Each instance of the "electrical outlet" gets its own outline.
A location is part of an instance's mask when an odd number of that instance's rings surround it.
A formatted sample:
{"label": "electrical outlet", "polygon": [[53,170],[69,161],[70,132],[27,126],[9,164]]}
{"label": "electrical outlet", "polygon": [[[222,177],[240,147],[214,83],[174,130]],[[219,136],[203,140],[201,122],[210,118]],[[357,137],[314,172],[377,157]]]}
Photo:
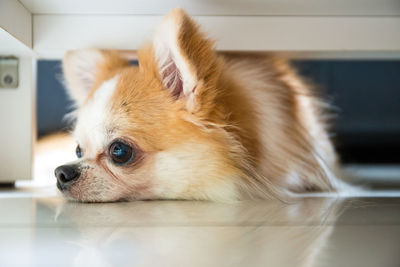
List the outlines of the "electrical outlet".
{"label": "electrical outlet", "polygon": [[18,58],[11,56],[4,57],[0,56],[0,88],[17,88],[18,86],[18,78],[19,80],[18,71]]}

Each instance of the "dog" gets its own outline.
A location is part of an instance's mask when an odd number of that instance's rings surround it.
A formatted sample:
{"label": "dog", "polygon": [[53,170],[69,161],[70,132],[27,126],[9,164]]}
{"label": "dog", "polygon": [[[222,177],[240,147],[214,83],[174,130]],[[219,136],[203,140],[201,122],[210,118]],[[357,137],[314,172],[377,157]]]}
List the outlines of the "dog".
{"label": "dog", "polygon": [[345,184],[337,178],[338,160],[327,131],[326,106],[315,94],[312,89],[291,67],[288,61],[275,55],[251,55],[236,53],[216,53],[213,41],[206,37],[197,24],[181,9],[175,9],[165,17],[155,31],[152,42],[138,50],[138,65],[133,65],[116,51],[93,49],[81,49],[67,52],[63,61],[63,68],[67,89],[76,106],[73,134],[78,144],[76,150],[78,160],[59,167],[55,170],[57,186],[67,198],[85,202],[98,202],[161,199],[203,200],[229,202],[247,199],[284,199],[298,193],[313,191],[338,191]]}

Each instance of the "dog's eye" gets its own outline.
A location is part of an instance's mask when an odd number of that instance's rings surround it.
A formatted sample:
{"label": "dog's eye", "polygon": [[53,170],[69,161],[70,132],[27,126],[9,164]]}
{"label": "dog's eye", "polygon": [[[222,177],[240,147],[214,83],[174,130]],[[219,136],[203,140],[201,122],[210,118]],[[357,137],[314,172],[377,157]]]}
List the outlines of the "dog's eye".
{"label": "dog's eye", "polygon": [[75,152],[77,157],[80,158],[82,157],[82,153],[81,149],[79,145],[77,145]]}
{"label": "dog's eye", "polygon": [[133,148],[127,144],[121,141],[114,141],[110,146],[109,153],[112,160],[115,164],[119,165],[123,165],[127,164],[133,160],[135,156],[135,153]]}

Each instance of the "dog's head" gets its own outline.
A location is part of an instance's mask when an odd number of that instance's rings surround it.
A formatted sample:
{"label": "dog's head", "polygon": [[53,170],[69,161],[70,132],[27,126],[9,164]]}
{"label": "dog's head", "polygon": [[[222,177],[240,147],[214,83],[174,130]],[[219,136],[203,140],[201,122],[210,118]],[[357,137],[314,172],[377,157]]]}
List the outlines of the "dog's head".
{"label": "dog's head", "polygon": [[177,9],[167,16],[156,30],[152,43],[138,51],[139,66],[131,65],[116,52],[92,49],[70,51],[66,54],[63,64],[63,69],[69,93],[77,105],[74,135],[78,145],[76,151],[78,160],[56,168],[57,186],[68,197],[83,201],[112,201],[124,199],[155,199],[159,198],[231,200],[237,198],[238,192],[234,181],[238,175],[231,152],[235,142],[233,137],[225,130],[228,113],[221,102],[224,84],[221,80],[221,64],[213,48],[213,43],[202,34],[195,23],[181,10]]}

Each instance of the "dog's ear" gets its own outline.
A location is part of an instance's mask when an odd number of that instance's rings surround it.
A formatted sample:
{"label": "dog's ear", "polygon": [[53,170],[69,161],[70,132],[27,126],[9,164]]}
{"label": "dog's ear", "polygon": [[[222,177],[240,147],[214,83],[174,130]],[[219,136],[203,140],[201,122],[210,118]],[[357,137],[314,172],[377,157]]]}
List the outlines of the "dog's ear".
{"label": "dog's ear", "polygon": [[67,91],[78,107],[82,105],[91,91],[96,85],[96,83],[101,82],[100,76],[107,78],[113,73],[112,71],[128,64],[127,60],[121,58],[116,51],[108,51],[96,49],[80,49],[78,50],[68,51],[64,57],[63,62],[63,71],[66,83]]}
{"label": "dog's ear", "polygon": [[168,90],[173,98],[185,101],[186,108],[193,113],[199,111],[202,107],[202,102],[210,102],[216,92],[210,87],[214,87],[218,76],[217,59],[213,41],[207,39],[199,29],[198,25],[181,9],[174,9],[170,14],[165,17],[155,32],[153,40],[153,51],[159,77],[163,85],[164,89]]}

